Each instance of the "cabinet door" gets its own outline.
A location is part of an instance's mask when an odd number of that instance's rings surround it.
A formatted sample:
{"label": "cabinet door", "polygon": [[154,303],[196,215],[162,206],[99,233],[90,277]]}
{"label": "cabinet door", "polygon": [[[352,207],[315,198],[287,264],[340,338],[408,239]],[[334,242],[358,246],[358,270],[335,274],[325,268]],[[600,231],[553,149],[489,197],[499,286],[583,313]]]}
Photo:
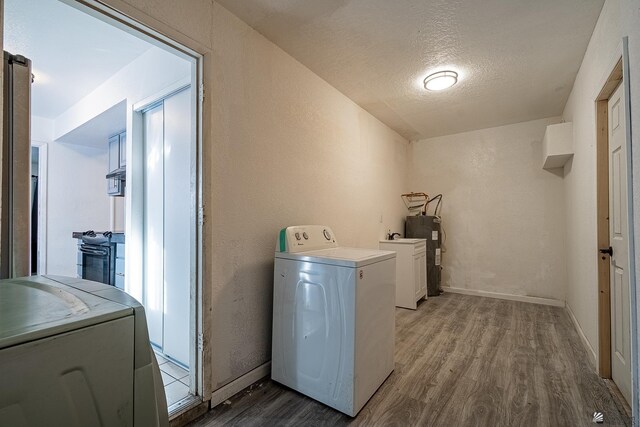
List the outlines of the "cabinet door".
{"label": "cabinet door", "polygon": [[428,278],[427,271],[427,257],[425,252],[420,259],[421,273],[421,279],[420,277],[422,289],[421,294],[425,296],[426,299],[427,291],[427,282]]}
{"label": "cabinet door", "polygon": [[421,264],[423,261],[422,257],[419,255],[413,257],[414,275],[413,274],[414,287],[414,292],[416,301],[421,298],[422,286],[422,281],[421,279],[422,275],[421,270],[422,272]]}
{"label": "cabinet door", "polygon": [[109,158],[108,173],[112,172],[119,168],[119,164],[120,160],[119,158],[120,154],[120,148],[119,135],[115,135],[110,137],[108,142],[109,152]]}
{"label": "cabinet door", "polygon": [[126,166],[126,132],[123,132],[119,137],[119,167],[121,168]]}

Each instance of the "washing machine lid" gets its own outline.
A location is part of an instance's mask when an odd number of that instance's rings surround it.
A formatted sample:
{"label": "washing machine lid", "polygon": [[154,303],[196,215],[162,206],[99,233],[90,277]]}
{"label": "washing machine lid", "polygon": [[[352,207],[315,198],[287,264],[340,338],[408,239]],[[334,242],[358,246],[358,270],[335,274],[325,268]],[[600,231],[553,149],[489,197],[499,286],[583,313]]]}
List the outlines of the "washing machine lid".
{"label": "washing machine lid", "polygon": [[365,266],[396,257],[396,252],[390,251],[343,247],[294,253],[280,252],[276,252],[276,258],[296,260],[331,265],[356,268]]}
{"label": "washing machine lid", "polygon": [[0,280],[0,349],[51,336],[132,315],[134,309],[44,277],[35,276],[22,278]]}

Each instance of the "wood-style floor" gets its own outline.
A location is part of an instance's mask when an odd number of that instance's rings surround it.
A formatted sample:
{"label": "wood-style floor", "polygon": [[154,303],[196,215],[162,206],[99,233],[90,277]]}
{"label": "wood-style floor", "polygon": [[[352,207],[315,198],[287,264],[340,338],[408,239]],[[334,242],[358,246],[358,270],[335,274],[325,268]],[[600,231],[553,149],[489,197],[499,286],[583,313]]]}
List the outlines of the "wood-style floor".
{"label": "wood-style floor", "polygon": [[312,426],[358,425],[397,426],[591,426],[593,411],[603,411],[605,425],[630,425],[630,420],[590,365],[586,352],[566,311],[562,308],[455,294],[444,294],[421,303],[416,311],[396,309],[396,339],[395,370],[356,417],[351,418],[266,378],[213,409],[191,425],[196,426],[274,426],[279,425]]}

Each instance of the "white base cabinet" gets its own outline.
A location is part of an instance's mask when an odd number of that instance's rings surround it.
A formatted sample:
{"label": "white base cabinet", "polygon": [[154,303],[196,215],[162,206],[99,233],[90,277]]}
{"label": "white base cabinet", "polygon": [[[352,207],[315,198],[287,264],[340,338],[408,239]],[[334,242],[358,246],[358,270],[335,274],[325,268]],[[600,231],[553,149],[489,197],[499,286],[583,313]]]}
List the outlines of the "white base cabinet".
{"label": "white base cabinet", "polygon": [[420,299],[427,298],[427,273],[426,250],[426,239],[397,239],[395,240],[383,240],[379,242],[379,248],[383,250],[396,251],[396,306],[415,310]]}

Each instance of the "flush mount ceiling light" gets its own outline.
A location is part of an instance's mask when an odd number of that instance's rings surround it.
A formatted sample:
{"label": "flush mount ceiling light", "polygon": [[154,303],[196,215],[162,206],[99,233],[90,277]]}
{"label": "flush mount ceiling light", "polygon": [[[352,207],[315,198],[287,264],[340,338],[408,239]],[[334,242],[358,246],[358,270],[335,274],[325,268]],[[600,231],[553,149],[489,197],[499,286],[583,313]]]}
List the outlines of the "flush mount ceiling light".
{"label": "flush mount ceiling light", "polygon": [[451,71],[441,71],[432,74],[428,76],[424,79],[424,85],[425,89],[432,91],[438,91],[446,89],[452,86],[457,82],[458,78],[458,73]]}

